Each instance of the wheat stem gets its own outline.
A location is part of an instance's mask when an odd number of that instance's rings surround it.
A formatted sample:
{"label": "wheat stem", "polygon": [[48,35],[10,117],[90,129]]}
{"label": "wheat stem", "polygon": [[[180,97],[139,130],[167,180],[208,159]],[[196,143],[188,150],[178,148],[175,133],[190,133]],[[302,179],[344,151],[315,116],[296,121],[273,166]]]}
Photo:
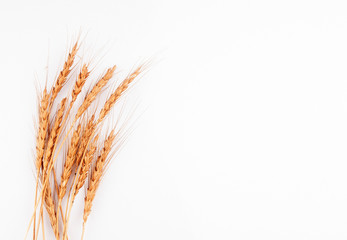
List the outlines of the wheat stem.
{"label": "wheat stem", "polygon": [[83,222],[82,230],[81,239],[82,240],[83,240],[85,231],[85,222]]}
{"label": "wheat stem", "polygon": [[41,213],[42,222],[41,220],[42,226],[42,234],[43,240],[45,240],[45,236],[44,225],[43,217],[43,213]]}

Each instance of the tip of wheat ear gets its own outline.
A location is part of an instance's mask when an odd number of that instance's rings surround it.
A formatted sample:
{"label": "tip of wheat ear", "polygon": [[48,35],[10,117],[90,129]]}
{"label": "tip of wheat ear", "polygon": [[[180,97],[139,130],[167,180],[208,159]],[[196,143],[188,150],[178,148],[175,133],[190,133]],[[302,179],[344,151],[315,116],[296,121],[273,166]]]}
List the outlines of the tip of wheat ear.
{"label": "tip of wheat ear", "polygon": [[88,68],[87,64],[84,64],[78,76],[73,89],[71,96],[72,98],[71,103],[75,102],[75,101],[82,90],[83,87],[90,73],[88,69]]}
{"label": "tip of wheat ear", "polygon": [[68,57],[64,64],[63,69],[61,70],[57,79],[51,90],[52,94],[51,105],[66,82],[71,71],[72,66],[74,62],[75,58],[79,48],[79,44],[80,43],[76,42],[71,50],[68,55]]}

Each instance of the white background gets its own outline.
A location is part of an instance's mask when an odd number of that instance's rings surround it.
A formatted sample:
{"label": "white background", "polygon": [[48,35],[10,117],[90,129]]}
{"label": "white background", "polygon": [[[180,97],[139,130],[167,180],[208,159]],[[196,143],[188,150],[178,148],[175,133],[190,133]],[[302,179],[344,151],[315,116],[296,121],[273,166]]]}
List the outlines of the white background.
{"label": "white background", "polygon": [[[71,41],[81,28],[88,42],[82,50],[96,52],[106,46],[100,69],[116,63],[120,74],[127,74],[136,63],[154,57],[154,63],[150,70],[129,95],[130,102],[140,102],[138,113],[142,113],[135,130],[121,154],[115,159],[98,192],[87,224],[86,239],[153,240],[211,240],[215,239],[250,240],[257,239],[272,240],[285,239],[292,240],[347,239],[347,3],[343,1],[296,0],[292,1],[227,1],[179,0],[173,1],[96,0],[92,1],[2,1],[0,5],[0,81],[0,128],[1,172],[0,225],[1,239],[22,239],[32,212],[35,182],[32,155],[34,149],[36,98],[35,83],[43,83],[48,54],[50,59],[50,74],[56,74]],[[73,216],[69,240],[80,239],[81,219]],[[78,217],[82,213],[81,195],[73,214]]]}

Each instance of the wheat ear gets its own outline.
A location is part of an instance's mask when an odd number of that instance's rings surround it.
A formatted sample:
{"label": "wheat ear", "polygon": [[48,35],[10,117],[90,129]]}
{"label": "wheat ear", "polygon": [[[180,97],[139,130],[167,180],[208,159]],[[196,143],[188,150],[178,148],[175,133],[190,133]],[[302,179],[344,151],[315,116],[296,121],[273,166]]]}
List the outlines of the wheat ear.
{"label": "wheat ear", "polygon": [[58,198],[59,202],[62,200],[65,195],[67,187],[68,182],[70,178],[72,172],[72,168],[75,163],[76,159],[76,153],[77,151],[80,138],[81,127],[80,123],[77,128],[74,132],[72,136],[70,146],[69,146],[66,158],[61,176],[61,182],[59,190]]}
{"label": "wheat ear", "polygon": [[131,84],[136,78],[136,77],[140,75],[142,71],[142,66],[139,66],[139,67],[126,78],[125,78],[112,94],[110,96],[106,101],[103,107],[100,112],[98,122],[99,124],[105,118],[108,113],[109,113],[116,102],[127,89],[128,89],[130,83]]}
{"label": "wheat ear", "polygon": [[49,217],[52,228],[56,237],[56,239],[59,239],[59,230],[56,225],[57,221],[56,217],[57,217],[55,210],[54,202],[49,184],[45,187],[44,200],[44,204]]}
{"label": "wheat ear", "polygon": [[96,135],[90,145],[90,146],[85,155],[83,158],[81,168],[79,172],[77,181],[73,198],[78,194],[79,189],[81,189],[85,182],[89,173],[89,170],[93,161],[97,148],[98,135]]}
{"label": "wheat ear", "polygon": [[98,187],[102,178],[104,172],[104,168],[107,163],[108,157],[109,154],[112,149],[116,135],[115,134],[113,129],[105,140],[103,148],[100,154],[97,159],[94,167],[91,173],[91,177],[89,181],[85,199],[85,203],[83,217],[83,223],[85,224],[90,213],[91,212],[92,202],[93,201]]}
{"label": "wheat ear", "polygon": [[35,164],[38,171],[39,171],[42,165],[42,161],[44,153],[45,145],[49,120],[49,114],[48,110],[49,100],[49,96],[47,92],[47,89],[45,88],[40,102],[39,111],[39,125],[37,137],[36,148],[36,160]]}
{"label": "wheat ear", "polygon": [[53,149],[58,138],[59,129],[61,128],[61,124],[62,122],[65,109],[66,100],[68,99],[64,98],[61,102],[53,125],[52,128],[47,145],[44,162],[43,163],[44,167],[44,171],[46,171],[52,157],[53,151]]}
{"label": "wheat ear", "polygon": [[[49,103],[49,95],[47,92],[46,86],[45,88],[42,95],[39,106],[39,121],[38,132],[36,142],[36,157],[35,164],[37,171],[36,177],[35,198],[35,204],[37,200],[37,192],[39,180],[40,169],[41,169],[44,153],[46,138],[48,129],[49,117],[48,107]],[[35,227],[34,228],[33,233],[33,239],[35,239]],[[35,213],[34,226],[35,226],[36,226],[36,215]]]}
{"label": "wheat ear", "polygon": [[88,68],[87,64],[84,64],[82,67],[82,68],[75,83],[72,93],[72,98],[71,102],[76,102],[74,101],[78,98],[77,97],[82,90],[83,87],[90,73],[88,70]]}

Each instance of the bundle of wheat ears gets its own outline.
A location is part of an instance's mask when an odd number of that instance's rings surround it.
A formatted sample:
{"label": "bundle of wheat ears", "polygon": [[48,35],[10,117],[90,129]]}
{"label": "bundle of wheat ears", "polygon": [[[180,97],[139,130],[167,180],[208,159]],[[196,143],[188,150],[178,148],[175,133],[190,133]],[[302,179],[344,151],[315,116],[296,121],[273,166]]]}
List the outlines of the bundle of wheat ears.
{"label": "bundle of wheat ears", "polygon": [[[76,41],[72,46],[65,62],[54,82],[50,88],[46,84],[39,94],[37,131],[35,157],[36,179],[35,202],[33,214],[26,232],[26,239],[31,229],[33,238],[37,240],[42,231],[42,238],[45,239],[45,232],[52,230],[56,239],[68,239],[68,225],[72,206],[76,197],[79,192],[84,192],[84,209],[82,219],[82,228],[81,239],[83,239],[87,219],[91,212],[93,201],[100,183],[112,158],[124,141],[124,134],[114,125],[108,126],[111,130],[103,135],[100,128],[114,106],[119,99],[141,74],[145,68],[144,64],[140,65],[126,77],[111,91],[105,91],[111,83],[117,66],[110,67],[99,78],[91,79],[91,70],[90,63],[77,60],[78,52],[80,48],[80,42]],[[97,101],[106,93],[107,98],[99,108],[95,107]],[[62,90],[70,81],[72,89],[67,94]],[[44,226],[44,217],[49,218],[51,230]],[[88,85],[88,91],[83,91],[84,86]],[[62,166],[61,171],[57,172],[57,166]],[[86,191],[80,191],[83,186]],[[75,72],[75,76],[71,73]]]}

